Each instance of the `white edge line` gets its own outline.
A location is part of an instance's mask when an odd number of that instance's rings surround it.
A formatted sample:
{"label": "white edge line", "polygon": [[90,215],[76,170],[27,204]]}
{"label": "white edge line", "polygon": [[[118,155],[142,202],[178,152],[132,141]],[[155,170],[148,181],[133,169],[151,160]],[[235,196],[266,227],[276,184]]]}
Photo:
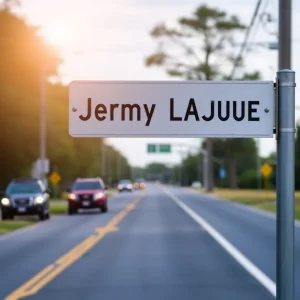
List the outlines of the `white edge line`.
{"label": "white edge line", "polygon": [[273,281],[266,275],[238,250],[224,237],[210,225],[201,217],[185,204],[177,197],[169,192],[168,190],[164,189],[164,192],[182,209],[197,223],[205,229],[232,257],[262,285],[276,298],[276,283]]}
{"label": "white edge line", "polygon": [[[258,214],[262,216],[268,217],[272,219],[276,220],[276,214],[272,212],[266,211],[257,207],[253,207],[248,205],[243,204],[234,202],[227,199],[221,198],[219,198],[215,196],[203,193],[198,192],[196,191],[192,191],[188,190],[188,192],[193,194],[194,195],[200,195],[211,200],[216,201],[223,201],[235,206],[241,209],[250,211],[254,213]],[[300,222],[299,220],[295,220],[295,225],[296,227],[300,227]]]}

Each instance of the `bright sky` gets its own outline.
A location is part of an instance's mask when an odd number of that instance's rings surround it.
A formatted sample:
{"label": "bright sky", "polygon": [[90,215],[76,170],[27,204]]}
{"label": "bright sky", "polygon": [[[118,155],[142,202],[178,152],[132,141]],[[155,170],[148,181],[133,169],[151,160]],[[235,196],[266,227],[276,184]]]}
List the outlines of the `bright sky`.
{"label": "bright sky", "polygon": [[[201,4],[205,3],[239,16],[245,24],[249,24],[257,0],[245,0],[237,2],[229,0],[212,0],[208,1],[190,0],[111,0],[107,1],[93,0],[22,0],[22,5],[18,10],[27,20],[29,24],[40,26],[43,34],[53,43],[59,45],[65,62],[60,69],[61,78],[66,83],[75,80],[169,80],[164,71],[157,68],[145,68],[144,59],[156,49],[156,43],[149,37],[149,32],[156,24],[164,21],[173,22],[179,17],[188,16]],[[162,142],[160,139],[112,139],[108,142],[124,153],[133,165],[143,165],[154,160],[169,163],[178,162],[181,158],[177,152],[170,155],[147,155],[146,150],[146,144],[150,142]],[[256,47],[246,53],[246,61],[247,71],[260,70],[265,80],[274,80],[277,67],[277,51],[265,49],[261,47]],[[300,27],[300,2],[293,1],[293,68],[296,72],[300,72],[300,58],[294,55],[300,51],[300,32],[295,29]],[[260,24],[250,42],[276,42],[276,37],[269,34]],[[275,150],[275,141],[271,139],[261,139],[260,144],[260,152],[264,156]],[[264,0],[262,6],[277,19],[278,0]],[[182,143],[198,146],[200,140],[190,139],[163,139],[163,142]],[[273,31],[277,29],[277,24],[271,25],[266,30]],[[296,98],[297,104],[300,105],[300,98]],[[296,113],[296,117],[300,118],[300,111]],[[240,36],[238,42],[242,42],[243,36]]]}

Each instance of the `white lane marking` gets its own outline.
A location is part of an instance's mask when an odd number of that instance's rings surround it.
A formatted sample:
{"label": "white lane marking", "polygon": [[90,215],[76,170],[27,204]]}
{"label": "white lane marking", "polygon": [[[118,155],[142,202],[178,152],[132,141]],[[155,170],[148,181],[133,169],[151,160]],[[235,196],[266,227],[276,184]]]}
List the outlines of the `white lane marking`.
{"label": "white lane marking", "polygon": [[[192,194],[195,195],[200,195],[204,198],[218,202],[223,201],[237,207],[238,208],[245,210],[247,210],[253,213],[276,220],[276,214],[268,211],[263,210],[259,208],[246,205],[238,203],[236,203],[226,199],[215,197],[217,196],[209,195],[204,193],[200,193],[196,191],[191,191],[187,189],[186,190],[187,192]],[[295,220],[295,225],[296,227],[300,227],[300,222],[299,220]]]}
{"label": "white lane marking", "polygon": [[168,190],[164,189],[164,192],[181,208],[197,223],[201,226],[221,245],[232,257],[262,285],[276,298],[276,283],[273,281],[257,267],[245,256],[238,250],[224,237],[209,224],[201,217],[195,212],[185,204],[177,197],[169,192]]}

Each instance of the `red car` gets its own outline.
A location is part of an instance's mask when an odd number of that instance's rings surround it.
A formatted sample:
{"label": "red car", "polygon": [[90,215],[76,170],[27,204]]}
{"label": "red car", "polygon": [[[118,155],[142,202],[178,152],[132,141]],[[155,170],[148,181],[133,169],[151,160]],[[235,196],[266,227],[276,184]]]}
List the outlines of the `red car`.
{"label": "red car", "polygon": [[107,194],[106,190],[104,183],[101,178],[89,178],[87,179],[76,179],[72,187],[69,191],[68,200],[68,213],[71,215],[78,212],[79,209],[86,209],[99,208],[103,213],[107,212]]}

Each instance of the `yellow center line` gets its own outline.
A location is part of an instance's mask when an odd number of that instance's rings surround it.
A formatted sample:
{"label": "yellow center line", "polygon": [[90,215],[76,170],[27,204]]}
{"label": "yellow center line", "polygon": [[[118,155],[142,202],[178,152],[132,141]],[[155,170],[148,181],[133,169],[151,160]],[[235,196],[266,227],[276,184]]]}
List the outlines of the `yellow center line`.
{"label": "yellow center line", "polygon": [[7,300],[15,300],[32,295],[36,293],[57,276],[61,273],[69,266],[72,264],[98,243],[106,235],[111,232],[117,231],[120,229],[115,225],[118,225],[125,217],[129,212],[133,210],[138,203],[139,203],[143,196],[140,196],[133,201],[133,202],[129,204],[113,218],[103,227],[95,228],[95,232],[87,238],[64,255],[57,259],[53,264],[49,265],[42,270],[33,277],[18,288],[5,298]]}

